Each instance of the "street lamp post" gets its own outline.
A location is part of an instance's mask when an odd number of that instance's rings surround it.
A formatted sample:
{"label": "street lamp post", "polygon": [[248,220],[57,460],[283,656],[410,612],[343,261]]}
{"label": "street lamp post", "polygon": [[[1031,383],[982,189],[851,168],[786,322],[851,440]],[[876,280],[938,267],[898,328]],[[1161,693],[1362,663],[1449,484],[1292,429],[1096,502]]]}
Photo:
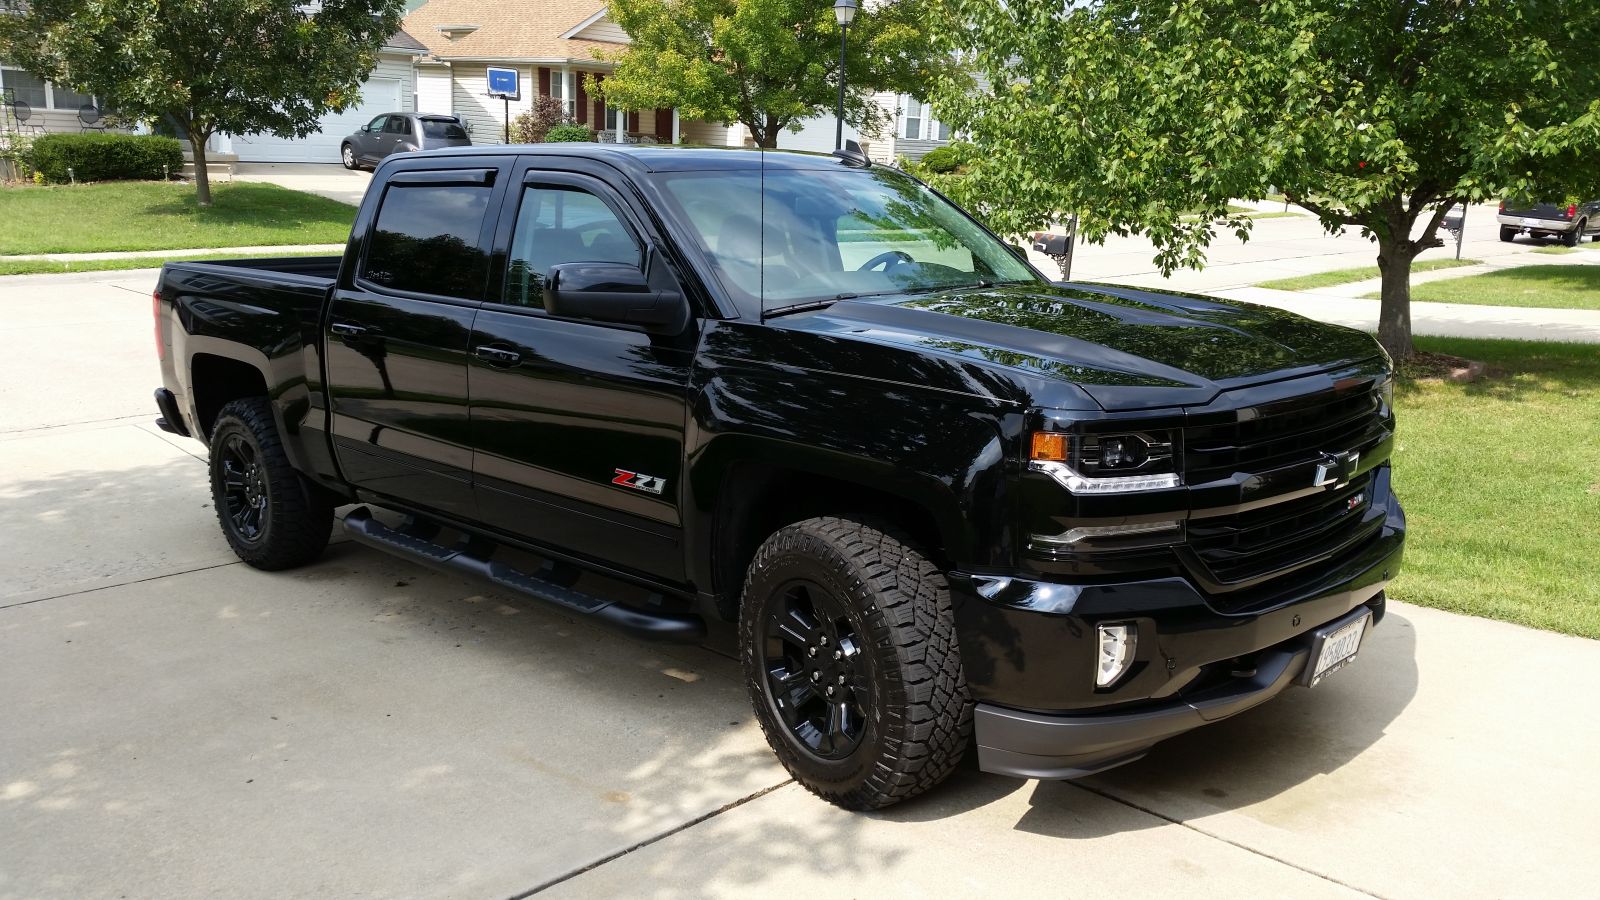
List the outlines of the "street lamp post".
{"label": "street lamp post", "polygon": [[848,28],[858,9],[858,0],[835,0],[833,7],[837,21],[841,28],[841,45],[838,72],[838,97],[836,115],[836,136],[835,149],[840,150],[843,146],[844,109],[846,85],[846,56]]}

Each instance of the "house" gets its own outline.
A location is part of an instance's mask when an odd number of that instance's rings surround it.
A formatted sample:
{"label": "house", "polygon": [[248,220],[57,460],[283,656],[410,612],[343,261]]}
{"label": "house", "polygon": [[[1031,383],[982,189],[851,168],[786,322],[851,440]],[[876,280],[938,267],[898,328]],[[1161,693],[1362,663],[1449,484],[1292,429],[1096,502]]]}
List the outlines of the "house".
{"label": "house", "polygon": [[[468,124],[475,143],[503,143],[506,120],[529,110],[536,95],[560,98],[574,119],[613,141],[683,142],[722,146],[753,146],[744,126],[692,120],[671,109],[619,111],[588,95],[584,76],[593,75],[600,83],[613,66],[596,57],[622,51],[630,40],[624,30],[608,17],[606,5],[600,0],[428,0],[406,15],[402,27],[428,47],[429,54],[417,62],[417,111],[458,115]],[[905,96],[883,93],[872,98],[891,114],[892,128],[889,133],[861,136],[847,128],[846,137],[859,140],[873,159],[888,163],[902,156],[913,160],[950,139],[948,129],[930,118],[925,104]],[[779,139],[780,148],[827,152],[834,149],[835,122],[831,115],[806,121],[798,133],[786,131]],[[488,96],[487,67],[516,68],[523,94],[510,104]]]}
{"label": "house", "polygon": [[[688,142],[717,145],[742,145],[742,128],[685,119],[672,109],[619,110],[590,95],[584,80],[590,75],[602,82],[613,66],[595,57],[626,48],[628,35],[607,17],[605,5],[597,0],[429,0],[406,16],[403,27],[428,47],[429,55],[417,64],[418,112],[454,114],[466,121],[475,144],[503,143],[506,120],[529,111],[536,96],[560,98],[574,120],[617,142]],[[520,97],[508,103],[488,96],[487,67],[515,68],[521,87]]]}
{"label": "house", "polygon": [[55,84],[8,63],[0,62],[0,95],[3,99],[3,106],[0,110],[0,125],[11,131],[78,132],[86,127],[80,116],[86,106],[94,109],[93,117],[98,115],[100,103],[92,96],[78,93],[65,86]]}
{"label": "house", "polygon": [[209,148],[224,159],[231,155],[244,162],[307,162],[330,163],[339,161],[341,140],[381,113],[413,111],[416,101],[416,61],[428,53],[425,45],[402,29],[389,37],[379,51],[376,65],[362,86],[360,102],[340,112],[329,112],[322,117],[317,130],[303,138],[287,139],[268,134],[241,136],[218,136]]}

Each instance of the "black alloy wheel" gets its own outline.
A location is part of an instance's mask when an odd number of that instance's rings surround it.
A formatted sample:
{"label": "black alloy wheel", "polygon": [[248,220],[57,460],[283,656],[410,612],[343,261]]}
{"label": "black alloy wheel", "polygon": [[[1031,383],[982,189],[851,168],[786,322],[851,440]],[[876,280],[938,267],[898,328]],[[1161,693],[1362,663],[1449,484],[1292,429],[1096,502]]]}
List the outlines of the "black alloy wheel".
{"label": "black alloy wheel", "polygon": [[872,710],[871,688],[860,638],[842,604],[822,586],[803,578],[786,586],[764,619],[764,635],[757,653],[757,663],[767,679],[767,693],[790,736],[820,759],[835,760],[845,758],[859,746]]}
{"label": "black alloy wheel", "polygon": [[304,480],[290,463],[279,436],[270,403],[264,396],[230,401],[219,412],[210,434],[212,501],[225,538],[239,558],[254,567],[269,570],[293,568],[316,559],[327,545],[333,520],[332,498]]}
{"label": "black alloy wheel", "polygon": [[233,532],[241,541],[253,544],[261,539],[271,514],[265,474],[262,468],[255,448],[241,432],[229,435],[218,449],[222,471],[224,510]]}
{"label": "black alloy wheel", "polygon": [[878,809],[918,795],[938,785],[957,768],[972,734],[972,704],[961,667],[948,585],[942,572],[904,534],[849,518],[828,516],[804,520],[781,528],[761,545],[749,567],[740,609],[739,634],[747,686],[758,722],[778,758],[799,783],[822,798],[849,810]]}

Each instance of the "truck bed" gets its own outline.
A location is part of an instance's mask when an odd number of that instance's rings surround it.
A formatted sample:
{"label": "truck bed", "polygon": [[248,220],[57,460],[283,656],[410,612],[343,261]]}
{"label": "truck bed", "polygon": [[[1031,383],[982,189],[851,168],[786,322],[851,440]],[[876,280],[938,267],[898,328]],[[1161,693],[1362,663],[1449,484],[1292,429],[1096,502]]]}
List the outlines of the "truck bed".
{"label": "truck bed", "polygon": [[169,263],[170,268],[218,267],[230,270],[246,269],[279,275],[285,274],[325,280],[331,283],[337,276],[343,258],[338,255],[321,256],[270,257],[193,262]]}

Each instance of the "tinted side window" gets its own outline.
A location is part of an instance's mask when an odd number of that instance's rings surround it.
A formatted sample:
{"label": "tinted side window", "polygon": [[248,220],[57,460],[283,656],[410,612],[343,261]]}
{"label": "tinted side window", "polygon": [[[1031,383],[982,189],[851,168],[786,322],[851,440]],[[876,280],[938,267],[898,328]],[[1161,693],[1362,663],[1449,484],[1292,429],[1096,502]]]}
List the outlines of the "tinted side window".
{"label": "tinted side window", "polygon": [[404,132],[404,118],[400,116],[389,116],[384,131],[391,134],[399,134]]}
{"label": "tinted side window", "polygon": [[530,185],[524,188],[514,232],[508,269],[506,302],[514,305],[541,307],[543,278],[552,265],[569,262],[613,262],[640,266],[640,250],[629,229],[598,196],[577,188],[546,185]]}
{"label": "tinted side window", "polygon": [[448,185],[389,185],[383,197],[361,272],[364,279],[389,288],[473,300],[480,299],[487,271],[487,254],[479,243],[492,188],[488,186]]}

